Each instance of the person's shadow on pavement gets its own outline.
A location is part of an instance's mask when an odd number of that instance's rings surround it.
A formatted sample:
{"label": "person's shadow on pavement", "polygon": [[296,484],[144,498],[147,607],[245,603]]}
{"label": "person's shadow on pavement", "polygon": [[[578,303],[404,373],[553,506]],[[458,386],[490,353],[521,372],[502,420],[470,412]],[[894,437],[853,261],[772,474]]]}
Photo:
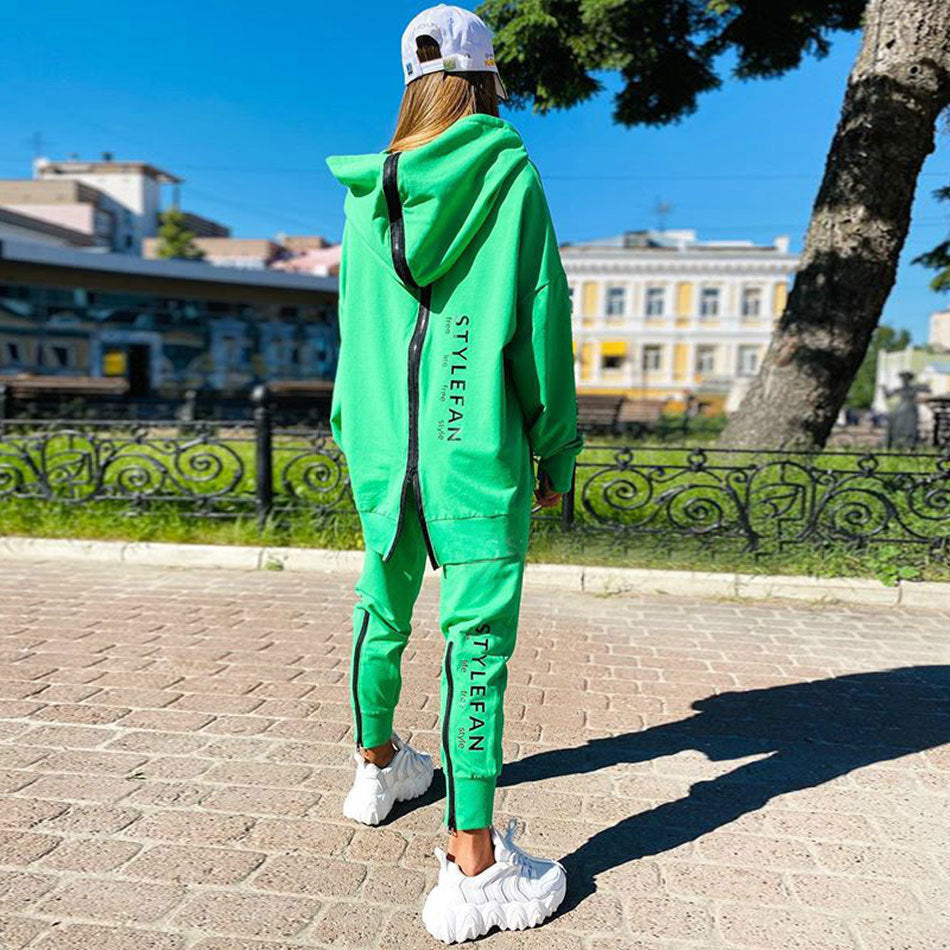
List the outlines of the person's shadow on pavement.
{"label": "person's shadow on pavement", "polygon": [[615,764],[641,762],[691,749],[700,751],[715,761],[772,753],[715,779],[693,784],[688,796],[633,815],[600,832],[562,859],[568,874],[568,894],[559,912],[568,912],[596,890],[595,875],[627,862],[676,848],[765,805],[772,797],[822,784],[861,767],[932,748],[950,742],[950,666],[918,666],[711,696],[692,704],[698,714],[679,721],[613,737],[593,740],[580,747],[547,751],[504,765],[499,788],[598,770]]}

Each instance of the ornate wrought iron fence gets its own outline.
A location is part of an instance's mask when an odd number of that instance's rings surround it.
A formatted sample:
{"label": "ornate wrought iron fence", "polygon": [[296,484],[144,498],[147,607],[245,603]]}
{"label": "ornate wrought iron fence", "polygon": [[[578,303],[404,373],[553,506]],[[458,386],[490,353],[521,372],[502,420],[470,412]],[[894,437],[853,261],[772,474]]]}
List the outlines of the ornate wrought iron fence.
{"label": "ornate wrought iron fence", "polygon": [[[745,550],[767,552],[803,543],[847,542],[862,545],[882,542],[926,548],[938,556],[950,554],[950,453],[901,454],[870,451],[830,451],[809,454],[731,451],[714,448],[635,444],[619,440],[588,445],[579,461],[574,492],[566,496],[560,511],[540,514],[537,521],[566,531],[596,534],[620,545],[636,538],[693,538],[731,542]],[[165,504],[197,517],[256,516],[279,519],[303,512],[317,520],[355,514],[345,461],[327,430],[276,428],[266,399],[258,399],[252,424],[168,421],[155,423],[40,421],[0,421],[0,499],[35,499],[82,505],[97,502],[126,505],[131,512]]]}

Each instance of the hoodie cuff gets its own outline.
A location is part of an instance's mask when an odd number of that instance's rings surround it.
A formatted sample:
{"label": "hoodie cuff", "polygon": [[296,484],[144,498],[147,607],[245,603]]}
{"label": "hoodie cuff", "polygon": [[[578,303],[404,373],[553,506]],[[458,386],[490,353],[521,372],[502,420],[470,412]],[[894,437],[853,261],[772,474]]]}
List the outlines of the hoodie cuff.
{"label": "hoodie cuff", "polygon": [[576,452],[572,449],[568,449],[550,457],[540,460],[538,464],[538,474],[539,480],[542,473],[547,475],[553,491],[564,494],[571,490],[575,465]]}

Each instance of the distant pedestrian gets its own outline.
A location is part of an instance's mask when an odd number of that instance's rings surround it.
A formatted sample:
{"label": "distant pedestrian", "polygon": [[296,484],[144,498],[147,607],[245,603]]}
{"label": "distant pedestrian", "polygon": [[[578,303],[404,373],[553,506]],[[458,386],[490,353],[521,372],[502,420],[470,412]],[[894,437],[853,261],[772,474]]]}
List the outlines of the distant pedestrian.
{"label": "distant pedestrian", "polygon": [[436,886],[425,902],[422,919],[429,932],[446,943],[474,939],[492,928],[519,929],[540,924],[563,900],[567,879],[559,862],[530,857],[492,826],[495,786],[502,764],[503,705],[509,659],[515,643],[533,493],[541,507],[553,507],[571,487],[575,458],[580,449],[574,384],[569,293],[540,179],[514,126],[498,117],[498,99],[507,96],[495,65],[491,34],[477,15],[442,3],[416,16],[402,36],[402,58],[406,88],[394,136],[384,153],[329,158],[329,167],[348,189],[340,284],[341,353],[332,409],[332,430],[346,457],[367,550],[355,609],[351,680],[357,775],[343,806],[345,816],[373,826],[383,822],[395,802],[420,796],[432,781],[432,761],[392,732],[401,683],[400,665],[427,559],[442,570],[440,622],[446,643],[441,674],[441,739],[449,839]]}

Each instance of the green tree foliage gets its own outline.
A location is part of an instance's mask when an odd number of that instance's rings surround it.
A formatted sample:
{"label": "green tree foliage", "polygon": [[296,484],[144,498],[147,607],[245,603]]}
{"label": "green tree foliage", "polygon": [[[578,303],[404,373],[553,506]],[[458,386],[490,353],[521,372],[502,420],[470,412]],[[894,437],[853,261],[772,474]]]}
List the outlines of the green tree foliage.
{"label": "green tree foliage", "polygon": [[735,78],[777,77],[797,67],[806,55],[824,56],[830,48],[829,35],[834,31],[859,29],[867,0],[639,0],[485,0],[479,11],[494,28],[496,56],[514,105],[531,105],[539,112],[571,107],[592,97],[604,88],[597,72],[617,72],[625,83],[615,99],[615,121],[624,125],[665,125],[696,111],[698,96],[722,86],[722,55],[729,52]]}
{"label": "green tree foliage", "polygon": [[866,409],[871,407],[875,395],[877,360],[879,351],[890,352],[904,349],[911,344],[910,332],[906,329],[896,330],[888,325],[880,325],[874,332],[866,354],[855,376],[846,400],[846,405],[855,409]]}
{"label": "green tree foliage", "polygon": [[[929,269],[936,270],[937,274],[931,279],[930,288],[937,292],[950,292],[950,240],[947,240],[928,252],[916,258],[913,263],[921,265]],[[936,190],[935,196],[938,200],[950,202],[950,186]]]}
{"label": "green tree foliage", "polygon": [[206,253],[195,244],[195,234],[186,228],[184,215],[178,208],[173,208],[161,213],[160,218],[159,239],[156,252],[159,258],[199,261],[204,259]]}

